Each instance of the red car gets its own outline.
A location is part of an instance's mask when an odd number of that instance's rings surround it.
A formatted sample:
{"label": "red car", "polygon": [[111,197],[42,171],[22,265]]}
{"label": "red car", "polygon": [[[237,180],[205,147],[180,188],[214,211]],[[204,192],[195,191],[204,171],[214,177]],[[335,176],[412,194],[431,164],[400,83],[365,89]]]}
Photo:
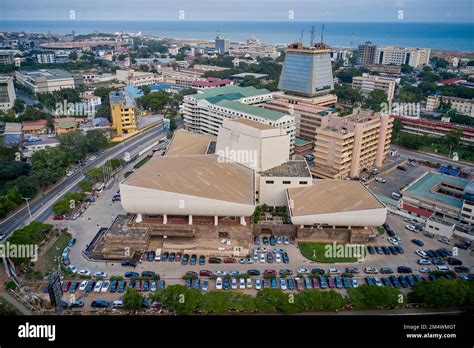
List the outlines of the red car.
{"label": "red car", "polygon": [[291,237],[290,239],[290,243],[292,244],[295,244],[296,240],[295,237]]}
{"label": "red car", "polygon": [[53,220],[64,220],[64,216],[62,215],[55,215],[54,217],[53,215]]}
{"label": "red car", "polygon": [[319,278],[313,278],[312,280],[313,288],[317,289],[321,287],[320,286]]}
{"label": "red car", "polygon": [[65,266],[69,266],[70,265],[70,261],[68,257],[67,256],[62,258],[63,262],[64,267]]}
{"label": "red car", "polygon": [[140,293],[141,289],[141,281],[137,280],[135,284],[135,288],[137,292],[138,290]]}
{"label": "red car", "polygon": [[329,277],[328,280],[329,288],[335,288],[335,278],[333,277]]}
{"label": "red car", "polygon": [[235,263],[238,261],[234,258],[226,258],[222,261],[225,263]]}
{"label": "red car", "polygon": [[271,275],[277,275],[277,274],[276,270],[270,269],[266,269],[264,272],[264,274]]}
{"label": "red car", "polygon": [[295,278],[296,287],[298,291],[301,291],[305,289],[305,287],[303,279],[299,278]]}
{"label": "red car", "polygon": [[199,272],[199,276],[203,276],[208,277],[214,274],[212,273],[214,272],[212,272],[208,270],[202,270]]}
{"label": "red car", "polygon": [[71,281],[67,280],[63,282],[62,286],[62,290],[63,292],[67,292],[69,289],[71,285]]}
{"label": "red car", "polygon": [[180,262],[181,260],[182,255],[181,252],[177,252],[175,256],[175,260],[176,262]]}

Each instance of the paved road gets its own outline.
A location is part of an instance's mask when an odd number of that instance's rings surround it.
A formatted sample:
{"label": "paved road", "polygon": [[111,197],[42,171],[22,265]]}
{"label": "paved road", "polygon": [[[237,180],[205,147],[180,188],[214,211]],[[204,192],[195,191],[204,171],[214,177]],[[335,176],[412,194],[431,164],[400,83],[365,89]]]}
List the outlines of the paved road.
{"label": "paved road", "polygon": [[[43,221],[52,213],[51,207],[57,200],[70,191],[78,190],[77,185],[84,177],[80,170],[69,177],[64,178],[43,195],[37,197],[29,203],[32,217],[33,219]],[[125,152],[129,152],[133,155],[142,149],[151,142],[159,139],[167,133],[161,131],[161,124],[150,129],[105,151],[105,153],[99,156],[94,160],[87,163],[82,169],[82,172],[90,168],[103,165],[107,160],[118,157],[123,157]],[[28,223],[30,219],[27,207],[25,206],[0,223],[0,230],[7,235],[23,225]]]}
{"label": "paved road", "polygon": [[453,161],[446,158],[419,152],[406,149],[392,144],[391,146],[390,146],[392,150],[397,150],[400,157],[407,158],[411,158],[420,160],[425,161],[429,161],[435,163],[439,163],[444,166],[450,165],[454,167],[459,167],[466,171],[473,172],[474,170],[474,166]]}

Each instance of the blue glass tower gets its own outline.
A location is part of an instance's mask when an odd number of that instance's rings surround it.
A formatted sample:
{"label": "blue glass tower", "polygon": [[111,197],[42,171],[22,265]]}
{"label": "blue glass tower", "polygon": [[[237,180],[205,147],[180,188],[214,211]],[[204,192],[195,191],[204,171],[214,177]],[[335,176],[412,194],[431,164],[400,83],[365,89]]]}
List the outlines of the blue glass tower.
{"label": "blue glass tower", "polygon": [[279,83],[279,88],[287,93],[307,97],[312,97],[327,94],[334,89],[334,86],[330,53],[330,48],[327,44],[320,43],[310,47],[305,47],[300,43],[288,45],[282,72]]}

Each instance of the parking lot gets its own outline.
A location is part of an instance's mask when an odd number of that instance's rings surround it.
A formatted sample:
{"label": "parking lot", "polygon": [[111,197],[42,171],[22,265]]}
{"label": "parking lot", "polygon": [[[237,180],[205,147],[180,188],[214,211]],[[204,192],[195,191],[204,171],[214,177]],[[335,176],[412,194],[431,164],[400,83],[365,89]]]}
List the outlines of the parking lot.
{"label": "parking lot", "polygon": [[433,169],[422,165],[412,166],[406,164],[402,166],[408,170],[403,171],[399,169],[395,169],[390,172],[380,176],[387,181],[384,183],[380,183],[374,180],[369,183],[370,189],[376,194],[382,195],[387,197],[391,197],[392,192],[400,191],[414,180],[422,175],[426,172]]}

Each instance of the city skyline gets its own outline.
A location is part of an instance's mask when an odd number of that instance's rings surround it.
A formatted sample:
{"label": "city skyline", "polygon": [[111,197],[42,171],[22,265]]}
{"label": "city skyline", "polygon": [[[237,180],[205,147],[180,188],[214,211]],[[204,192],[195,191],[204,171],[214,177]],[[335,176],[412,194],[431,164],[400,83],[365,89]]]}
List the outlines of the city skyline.
{"label": "city skyline", "polygon": [[313,20],[317,21],[352,22],[391,22],[395,21],[418,22],[471,22],[473,10],[472,0],[456,0],[448,2],[440,0],[389,0],[381,2],[374,0],[361,0],[355,5],[353,1],[343,0],[335,2],[300,0],[281,0],[271,1],[271,8],[268,0],[263,0],[256,2],[245,0],[237,2],[216,3],[210,0],[195,1],[187,0],[180,0],[171,3],[159,1],[145,0],[134,1],[134,7],[130,8],[126,2],[105,0],[98,3],[87,0],[72,4],[56,0],[46,0],[40,3],[34,3],[24,0],[4,1],[0,6],[0,19],[5,20],[132,20],[156,21],[185,19],[191,21],[212,21],[225,20],[240,21],[244,20],[255,21],[282,21],[286,20],[305,21]]}

